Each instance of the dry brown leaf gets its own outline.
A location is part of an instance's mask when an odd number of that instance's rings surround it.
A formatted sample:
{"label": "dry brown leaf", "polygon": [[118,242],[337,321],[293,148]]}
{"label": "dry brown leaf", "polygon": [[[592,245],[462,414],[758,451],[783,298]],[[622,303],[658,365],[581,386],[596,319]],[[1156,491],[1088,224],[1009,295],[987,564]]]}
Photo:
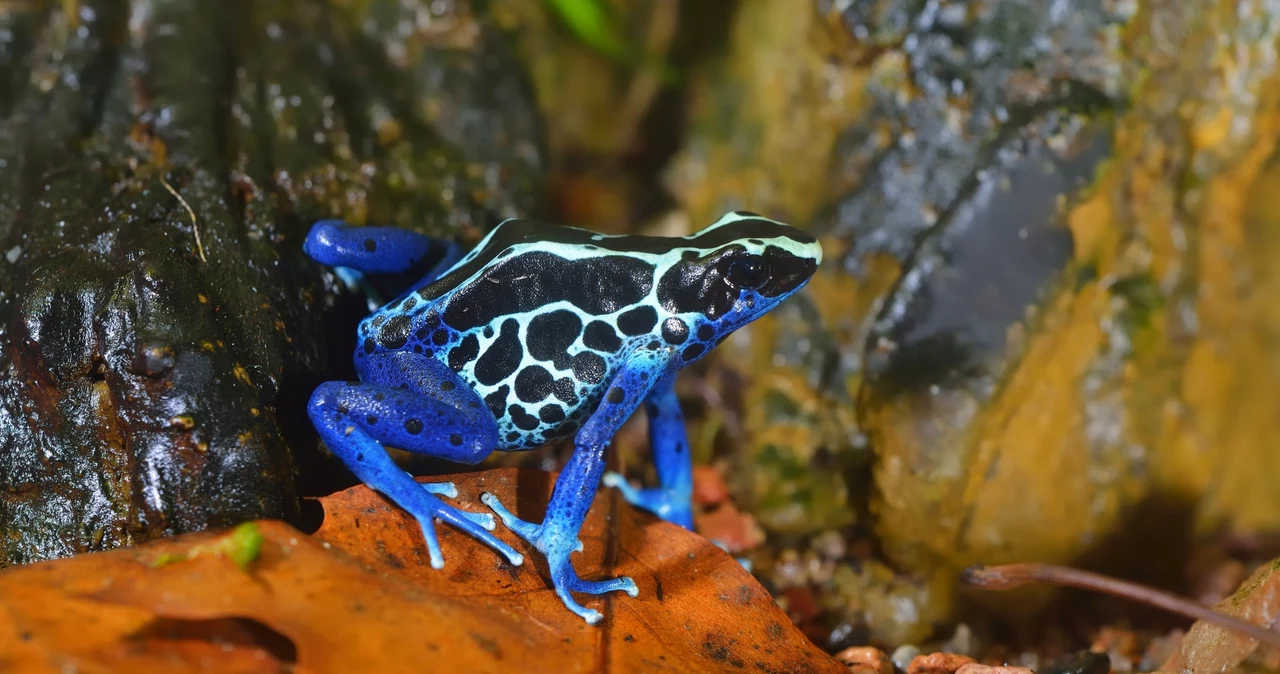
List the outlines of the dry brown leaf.
{"label": "dry brown leaf", "polygon": [[693,491],[692,496],[694,503],[706,506],[718,505],[725,501],[729,498],[728,487],[720,470],[713,466],[698,465],[693,468]]}
{"label": "dry brown leaf", "polygon": [[725,502],[713,510],[694,513],[696,531],[709,539],[719,542],[730,554],[739,554],[752,549],[764,543],[766,534],[751,514],[740,511],[732,502]]}
{"label": "dry brown leaf", "polygon": [[[601,490],[580,533],[585,552],[572,556],[576,570],[585,579],[630,575],[640,590],[636,599],[618,593],[599,598],[577,595],[582,603],[606,615],[600,626],[590,627],[564,607],[551,589],[544,560],[532,547],[500,527],[498,534],[526,556],[526,564],[513,568],[501,556],[448,526],[437,527],[446,567],[432,570],[417,522],[368,489],[358,487],[322,499],[327,519],[315,535],[375,567],[396,569],[436,596],[453,598],[500,626],[516,631],[547,669],[558,673],[619,671],[674,672],[750,671],[799,673],[848,671],[819,650],[794,627],[760,584],[729,555],[702,537],[627,506],[614,490]],[[460,508],[476,512],[489,512],[477,501],[483,491],[493,492],[522,519],[540,522],[556,476],[541,471],[507,468],[450,477],[458,487]],[[433,628],[423,625],[420,635]]]}
{"label": "dry brown leaf", "polygon": [[[1257,641],[1240,633],[1202,621],[1196,621],[1182,640],[1181,649],[1161,666],[1161,671],[1188,671],[1194,674],[1218,674],[1239,665],[1258,648]],[[1217,611],[1266,628],[1271,627],[1280,612],[1280,558],[1261,565],[1232,595],[1215,605]]]}
{"label": "dry brown leaf", "polygon": [[[602,490],[582,532],[587,551],[574,557],[583,577],[624,574],[633,576],[642,594],[590,600],[607,615],[601,626],[589,626],[566,610],[549,588],[541,558],[503,528],[498,533],[527,554],[524,567],[512,567],[491,550],[443,525],[438,527],[447,567],[431,570],[419,529],[412,519],[363,486],[321,500],[327,516],[323,528],[311,538],[280,522],[258,522],[264,540],[256,560],[244,572],[226,555],[203,554],[187,559],[193,549],[212,550],[228,534],[193,534],[122,549],[0,571],[0,671],[44,672],[193,671],[246,672],[417,672],[447,669],[468,673],[523,671],[535,672],[682,671],[838,672],[847,670],[803,638],[762,589],[731,557],[700,537],[624,506],[612,490]],[[553,476],[535,471],[500,470],[453,477],[461,492],[460,507],[477,512],[480,491],[493,491],[525,519],[540,520]]]}
{"label": "dry brown leaf", "polygon": [[[400,640],[397,631],[411,615],[424,619],[442,611],[404,580],[370,574],[362,566],[280,522],[266,521],[257,524],[265,539],[258,557],[245,572],[229,558],[206,554],[183,560],[193,548],[210,543],[215,534],[192,534],[125,549],[12,568],[0,573],[0,614],[9,619],[0,629],[0,652],[11,659],[0,667],[24,672],[205,671],[281,672],[296,659],[303,671],[357,670],[376,662],[382,671],[410,671],[407,658],[431,656],[427,644]],[[388,663],[388,652],[396,652],[405,661]]]}

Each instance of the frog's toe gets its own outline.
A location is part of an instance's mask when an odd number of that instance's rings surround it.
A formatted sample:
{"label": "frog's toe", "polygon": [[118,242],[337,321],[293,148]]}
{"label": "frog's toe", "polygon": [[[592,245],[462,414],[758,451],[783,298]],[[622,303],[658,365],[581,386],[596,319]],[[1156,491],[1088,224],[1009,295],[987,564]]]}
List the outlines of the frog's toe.
{"label": "frog's toe", "polygon": [[599,611],[583,606],[575,600],[571,593],[571,587],[557,580],[554,584],[554,590],[558,598],[560,598],[564,606],[572,612],[582,618],[589,624],[594,625],[601,621],[603,616]]}
{"label": "frog's toe", "polygon": [[599,595],[615,592],[624,592],[633,598],[640,593],[630,577],[621,577],[613,579],[588,581],[580,579],[570,563],[566,552],[558,553],[553,549],[547,557],[556,594],[567,608],[591,624],[597,623],[603,617],[598,611],[581,606],[573,597],[573,593],[592,595]]}
{"label": "frog's toe", "polygon": [[444,559],[438,541],[436,534],[433,520],[429,517],[425,518],[419,517],[417,519],[423,534],[428,551],[430,564],[433,569],[440,569],[444,567]]}
{"label": "frog's toe", "polygon": [[[442,504],[432,512],[432,517],[457,528],[503,555],[513,565],[518,566],[523,563],[523,555],[490,532],[496,526],[491,515],[483,513],[471,513],[459,510],[453,507]],[[442,568],[443,560],[439,558],[438,544],[435,540],[434,527],[419,519],[423,525],[424,533],[430,529],[428,540],[428,550],[431,555],[432,568]]]}
{"label": "frog's toe", "polygon": [[486,492],[481,494],[481,501],[492,510],[502,521],[505,526],[526,541],[536,546],[542,527],[519,518],[502,504],[496,495]]}
{"label": "frog's toe", "polygon": [[639,492],[627,482],[626,478],[622,474],[612,471],[608,471],[603,474],[601,481],[605,487],[618,489],[622,494],[624,498],[630,501],[639,497]]}
{"label": "frog's toe", "polygon": [[[442,482],[438,483],[420,483],[424,490],[431,494],[447,498],[456,498],[459,493],[454,482]],[[488,531],[493,531],[496,527],[496,522],[492,514],[484,513],[474,513],[456,509],[457,514],[474,522]]]}
{"label": "frog's toe", "polygon": [[585,594],[598,595],[618,591],[624,592],[633,598],[639,595],[639,591],[633,580],[628,577],[621,577],[614,579],[595,581],[576,579],[572,591]]}
{"label": "frog's toe", "polygon": [[632,486],[623,475],[616,472],[607,472],[602,478],[602,484],[606,487],[617,489],[624,499],[633,505],[651,512],[665,519],[672,509],[672,504],[664,491],[659,489],[638,489]]}
{"label": "frog's toe", "polygon": [[620,473],[608,472],[602,478],[602,484],[606,487],[616,488],[627,502],[637,507],[653,513],[665,521],[673,522],[687,529],[693,529],[690,495],[673,489],[636,489]]}
{"label": "frog's toe", "polygon": [[456,486],[453,482],[441,482],[439,483],[422,483],[423,489],[429,493],[447,498],[455,498],[459,495]]}
{"label": "frog's toe", "polygon": [[493,515],[486,513],[475,513],[463,511],[459,511],[460,515],[474,522],[489,532],[496,530],[496,522]]}
{"label": "frog's toe", "polygon": [[566,528],[556,527],[554,521],[538,525],[520,519],[504,506],[496,496],[488,492],[481,494],[481,501],[493,510],[507,528],[536,547],[545,557],[551,572],[552,584],[557,595],[567,608],[590,624],[598,623],[602,617],[598,611],[581,606],[572,596],[574,592],[595,595],[618,591],[624,592],[633,597],[639,593],[633,581],[626,577],[597,581],[584,581],[578,577],[570,562],[570,552],[581,552],[584,546],[580,538]]}
{"label": "frog's toe", "polygon": [[593,625],[597,624],[602,620],[603,616],[599,611],[584,607],[571,599],[566,599],[562,596],[565,606],[571,611],[584,619],[588,624]]}

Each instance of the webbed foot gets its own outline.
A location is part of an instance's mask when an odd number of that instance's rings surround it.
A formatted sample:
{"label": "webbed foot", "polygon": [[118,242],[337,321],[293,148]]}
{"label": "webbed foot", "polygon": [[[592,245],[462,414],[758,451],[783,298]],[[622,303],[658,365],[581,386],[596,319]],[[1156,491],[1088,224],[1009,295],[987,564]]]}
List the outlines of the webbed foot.
{"label": "webbed foot", "polygon": [[438,520],[451,525],[457,528],[500,553],[514,566],[520,566],[523,562],[523,555],[489,532],[495,527],[491,517],[486,514],[469,513],[443,503],[433,497],[429,497],[433,503],[423,515],[420,508],[408,509],[418,521],[426,541],[431,567],[437,569],[443,568],[444,562],[435,530],[434,521]]}
{"label": "webbed foot", "polygon": [[690,495],[673,489],[656,488],[650,489],[638,489],[629,484],[624,476],[616,472],[608,472],[603,475],[602,484],[606,487],[616,488],[628,503],[653,513],[665,521],[673,522],[689,530],[693,530],[694,526],[692,515]]}
{"label": "webbed foot", "polygon": [[[421,483],[425,491],[432,494],[452,499],[458,497],[458,491],[453,482],[442,482],[438,483]],[[488,531],[493,531],[497,526],[493,515],[486,513],[474,513],[455,509],[458,514],[475,522]]]}
{"label": "webbed foot", "polygon": [[518,518],[504,506],[496,496],[490,493],[483,493],[480,500],[493,510],[508,528],[543,553],[548,563],[555,592],[569,610],[581,617],[589,624],[597,624],[603,617],[599,611],[582,606],[575,601],[571,593],[598,595],[616,591],[626,592],[631,597],[637,596],[639,591],[633,580],[628,577],[595,581],[589,581],[579,578],[569,559],[570,553],[584,549],[581,541],[575,536],[547,524],[539,525]]}

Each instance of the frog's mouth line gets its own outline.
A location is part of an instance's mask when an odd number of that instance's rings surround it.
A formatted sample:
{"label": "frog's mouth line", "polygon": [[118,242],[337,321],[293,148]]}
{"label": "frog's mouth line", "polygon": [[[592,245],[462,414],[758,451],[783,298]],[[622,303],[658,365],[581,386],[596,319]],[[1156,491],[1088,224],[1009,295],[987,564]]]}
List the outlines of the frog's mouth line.
{"label": "frog's mouth line", "polygon": [[771,246],[766,249],[765,258],[768,262],[770,273],[768,279],[757,291],[760,295],[771,298],[789,295],[804,286],[817,270],[820,260],[820,247],[818,257],[806,257],[798,256],[780,248]]}

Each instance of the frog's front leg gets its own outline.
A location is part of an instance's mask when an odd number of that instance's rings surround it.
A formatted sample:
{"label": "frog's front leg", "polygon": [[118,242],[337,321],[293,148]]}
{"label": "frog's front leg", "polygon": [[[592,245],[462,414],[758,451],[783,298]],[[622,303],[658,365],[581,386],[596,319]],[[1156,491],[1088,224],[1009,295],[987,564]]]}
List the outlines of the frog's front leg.
{"label": "frog's front leg", "polygon": [[693,485],[691,456],[684,419],[674,387],[675,374],[662,378],[645,399],[645,406],[648,422],[650,443],[661,487],[652,489],[637,489],[631,486],[621,474],[612,472],[604,474],[603,485],[617,488],[625,499],[633,505],[650,511],[667,521],[675,523],[691,531],[694,527],[691,502]]}
{"label": "frog's front leg", "polygon": [[457,493],[451,484],[422,485],[397,466],[384,449],[384,444],[457,462],[472,464],[482,461],[499,443],[497,422],[477,394],[443,363],[418,354],[401,352],[368,357],[359,363],[362,382],[328,382],[318,387],[309,401],[308,414],[324,443],[365,484],[389,498],[417,519],[425,537],[432,567],[441,568],[444,564],[435,533],[434,520],[438,519],[463,531],[503,554],[514,565],[522,564],[523,556],[489,532],[495,526],[491,515],[461,511],[440,501],[436,495],[450,496]]}
{"label": "frog's front leg", "polygon": [[612,381],[599,406],[575,436],[575,451],[557,479],[543,523],[539,525],[521,520],[503,506],[494,495],[486,493],[481,496],[482,501],[496,512],[506,526],[536,547],[546,557],[555,591],[566,607],[593,625],[603,617],[598,611],[581,606],[573,599],[572,592],[596,595],[614,591],[623,591],[634,597],[639,593],[633,581],[628,577],[599,581],[585,581],[579,578],[570,561],[570,553],[579,548],[578,535],[595,495],[605,464],[604,453],[613,436],[644,399],[653,383],[668,374],[670,357],[665,350],[635,353],[624,365]]}
{"label": "frog's front leg", "polygon": [[303,245],[304,251],[317,262],[328,266],[349,268],[364,273],[391,274],[409,271],[432,255],[441,256],[441,262],[435,266],[434,273],[450,266],[461,257],[461,249],[456,243],[440,240],[415,232],[394,227],[352,226],[340,220],[320,220],[313,225]]}

